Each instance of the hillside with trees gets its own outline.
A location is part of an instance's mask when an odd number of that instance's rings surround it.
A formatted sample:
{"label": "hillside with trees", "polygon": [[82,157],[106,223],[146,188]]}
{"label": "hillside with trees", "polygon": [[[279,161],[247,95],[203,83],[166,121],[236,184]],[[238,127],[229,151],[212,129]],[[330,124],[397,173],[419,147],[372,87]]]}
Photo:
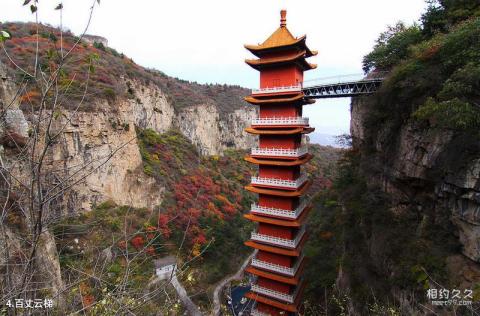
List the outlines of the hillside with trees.
{"label": "hillside with trees", "polygon": [[[253,227],[243,216],[250,208],[254,198],[244,188],[254,170],[243,158],[245,144],[212,135],[212,129],[230,127],[228,138],[236,140],[254,111],[247,112],[243,98],[249,90],[235,86],[197,84],[170,77],[156,70],[146,69],[134,63],[131,59],[101,43],[90,43],[75,35],[49,26],[30,23],[1,23],[0,84],[0,182],[2,213],[0,228],[0,242],[3,246],[0,255],[0,293],[6,300],[18,297],[48,296],[55,300],[55,312],[62,314],[77,312],[98,315],[138,314],[149,315],[160,311],[166,314],[179,314],[184,311],[170,282],[155,279],[155,260],[172,254],[177,259],[179,279],[194,302],[206,313],[211,307],[211,293],[218,282],[236,270],[249,253],[243,242],[248,239]],[[310,145],[309,150],[316,156],[305,168],[313,181],[311,195],[330,187],[335,173],[334,164],[343,151],[334,148]],[[196,137],[200,134],[191,126],[204,118],[212,126],[205,126],[199,142]],[[206,143],[219,154],[207,155],[195,142]],[[218,111],[219,117],[211,114],[212,110]]]}
{"label": "hillside with trees", "polygon": [[137,64],[130,58],[110,47],[106,47],[101,43],[95,43],[91,44],[70,32],[61,32],[56,28],[46,25],[38,25],[34,23],[0,23],[0,29],[10,35],[4,46],[4,53],[0,55],[0,61],[7,66],[9,75],[18,82],[24,82],[26,86],[20,97],[24,109],[29,109],[39,101],[40,93],[37,87],[28,83],[28,74],[33,72],[35,65],[35,57],[38,43],[39,56],[38,65],[41,69],[53,71],[58,67],[61,59],[61,52],[68,53],[72,56],[61,65],[61,72],[59,76],[59,88],[63,95],[68,96],[63,100],[64,106],[68,107],[72,100],[77,101],[82,100],[81,110],[95,111],[98,99],[107,101],[113,106],[116,100],[122,98],[137,99],[135,92],[129,84],[119,78],[134,80],[146,86],[155,85],[167,94],[170,102],[178,109],[201,103],[214,103],[224,113],[228,113],[246,104],[243,100],[244,96],[248,94],[248,90],[243,87],[214,84],[200,84],[170,77],[158,70],[145,68]]}
{"label": "hillside with trees", "polygon": [[[374,75],[376,71],[389,71],[388,75],[379,92],[373,97],[352,99],[352,136],[353,146],[340,161],[337,177],[329,191],[319,195],[311,225],[313,230],[309,251],[317,265],[309,267],[308,276],[313,281],[309,290],[308,308],[314,314],[396,315],[438,314],[445,315],[475,315],[478,311],[480,288],[480,269],[478,195],[480,186],[479,161],[480,93],[480,5],[478,1],[441,1],[431,1],[418,24],[408,26],[400,22],[380,35],[372,52],[365,56],[363,66],[367,75]],[[472,305],[435,306],[431,293],[435,290],[461,291],[461,298],[466,296]]]}

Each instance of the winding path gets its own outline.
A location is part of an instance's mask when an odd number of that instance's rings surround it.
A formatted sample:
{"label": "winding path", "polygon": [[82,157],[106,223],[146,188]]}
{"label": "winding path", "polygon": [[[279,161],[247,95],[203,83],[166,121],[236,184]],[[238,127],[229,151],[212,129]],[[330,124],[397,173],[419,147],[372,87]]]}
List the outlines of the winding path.
{"label": "winding path", "polygon": [[213,306],[214,304],[212,315],[217,316],[221,315],[220,314],[221,305],[220,300],[220,295],[224,287],[229,283],[234,280],[238,280],[242,278],[243,272],[244,270],[247,266],[252,258],[254,254],[252,253],[253,254],[249,255],[243,263],[239,270],[234,274],[225,278],[218,283],[214,291],[213,296]]}
{"label": "winding path", "polygon": [[188,295],[185,289],[178,280],[176,274],[174,274],[171,279],[170,281],[173,286],[177,292],[178,295],[184,306],[187,310],[189,315],[192,316],[202,316],[198,308],[193,302]]}

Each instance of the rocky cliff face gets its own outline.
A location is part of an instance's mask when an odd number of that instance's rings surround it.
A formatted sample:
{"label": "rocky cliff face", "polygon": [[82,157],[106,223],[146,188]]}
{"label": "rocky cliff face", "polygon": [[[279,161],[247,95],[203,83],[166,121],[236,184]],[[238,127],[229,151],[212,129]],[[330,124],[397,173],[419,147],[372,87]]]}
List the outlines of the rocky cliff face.
{"label": "rocky cliff face", "polygon": [[[129,83],[135,94],[134,98],[116,100],[116,104],[98,103],[95,108],[103,110],[85,112],[63,111],[61,117],[54,122],[53,130],[61,133],[61,140],[54,145],[49,162],[53,166],[64,168],[66,173],[78,166],[91,164],[92,171],[84,180],[74,187],[68,198],[68,212],[76,213],[89,210],[94,206],[106,200],[111,200],[120,205],[128,205],[138,208],[155,206],[161,204],[164,188],[155,183],[154,179],[144,174],[136,136],[136,127],[143,129],[147,128],[163,133],[173,128],[179,130],[196,145],[203,155],[218,155],[228,148],[242,149],[250,147],[254,140],[242,131],[255,114],[255,109],[246,106],[221,116],[220,109],[211,104],[201,104],[176,110],[162,91],[155,85],[146,86],[136,82]],[[14,101],[5,113],[2,126],[4,130],[28,137],[28,128],[35,116],[24,114]],[[10,104],[14,97],[15,89],[13,85],[3,84],[1,98],[2,104]]]}
{"label": "rocky cliff face", "polygon": [[[85,170],[77,174],[78,182],[50,207],[58,212],[49,212],[49,217],[59,213],[63,215],[74,215],[92,210],[97,205],[106,201],[112,201],[116,204],[151,209],[161,204],[166,188],[152,177],[145,174],[137,136],[137,129],[152,129],[159,133],[163,133],[173,129],[179,130],[194,144],[203,155],[220,155],[228,148],[241,149],[250,147],[253,141],[243,130],[255,113],[254,108],[245,106],[229,112],[223,111],[213,104],[206,103],[178,108],[157,85],[147,85],[130,80],[128,84],[134,96],[130,98],[118,98],[113,104],[103,100],[97,100],[93,111],[77,111],[62,109],[53,121],[51,132],[60,135],[47,153],[44,170],[61,170],[62,177],[53,181],[60,181],[74,175],[85,165]],[[19,178],[25,180],[25,166],[18,163],[17,159],[19,141],[27,143],[31,137],[29,134],[33,123],[37,121],[36,113],[22,111],[16,94],[18,87],[6,80],[1,80],[0,88],[0,161]],[[38,273],[40,281],[49,288],[60,309],[64,307],[62,293],[65,287],[62,280],[58,256],[53,235],[48,229],[44,229],[37,249],[38,265],[41,269]],[[5,245],[0,252],[0,262],[4,267],[5,247],[13,254],[22,253],[21,232],[11,230],[7,225],[0,237],[0,244]],[[0,66],[0,77],[8,76]],[[21,284],[20,280],[13,280],[15,284]]]}
{"label": "rocky cliff face", "polygon": [[214,105],[208,104],[201,104],[201,105],[184,109],[180,112],[174,123],[184,135],[188,137],[203,155],[216,155],[221,154],[224,150],[229,148],[246,149],[252,147],[254,138],[245,133],[244,129],[255,116],[257,111],[252,107],[247,107],[235,110],[222,118],[218,109]]}
{"label": "rocky cliff face", "polygon": [[[421,215],[417,230],[421,235],[426,222],[440,222],[442,218],[446,218],[446,222],[453,224],[449,232],[461,245],[461,255],[453,254],[445,260],[453,282],[471,288],[480,280],[480,159],[478,155],[479,141],[464,135],[460,136],[449,130],[429,128],[411,120],[405,121],[398,127],[393,127],[388,124],[378,123],[376,127],[371,126],[367,121],[368,112],[371,110],[368,99],[353,99],[351,107],[352,114],[351,131],[354,147],[362,153],[362,158],[368,169],[365,173],[386,191],[392,199],[392,211],[402,213],[414,209]],[[373,127],[377,131],[372,133]]]}

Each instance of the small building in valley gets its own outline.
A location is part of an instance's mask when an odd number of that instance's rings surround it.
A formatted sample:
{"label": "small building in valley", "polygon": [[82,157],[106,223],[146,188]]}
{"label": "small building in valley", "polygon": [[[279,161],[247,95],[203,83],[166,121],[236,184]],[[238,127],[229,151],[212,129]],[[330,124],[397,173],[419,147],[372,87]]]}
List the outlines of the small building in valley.
{"label": "small building in valley", "polygon": [[177,265],[176,264],[176,258],[173,256],[168,256],[158,259],[154,260],[155,269],[156,271],[156,275],[161,279],[168,279],[173,276],[176,272]]}

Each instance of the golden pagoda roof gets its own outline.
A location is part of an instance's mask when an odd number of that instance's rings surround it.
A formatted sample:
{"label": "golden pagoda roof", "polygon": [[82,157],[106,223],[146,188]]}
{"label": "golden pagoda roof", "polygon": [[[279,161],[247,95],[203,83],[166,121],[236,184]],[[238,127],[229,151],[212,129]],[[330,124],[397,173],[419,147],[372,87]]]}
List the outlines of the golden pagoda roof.
{"label": "golden pagoda roof", "polygon": [[280,49],[286,49],[291,48],[298,47],[306,51],[306,57],[314,56],[318,53],[309,49],[306,45],[306,35],[297,38],[293,36],[286,26],[286,10],[281,10],[281,20],[280,27],[272,34],[262,44],[254,45],[245,45],[243,46],[255,55],[259,57],[265,53]]}

